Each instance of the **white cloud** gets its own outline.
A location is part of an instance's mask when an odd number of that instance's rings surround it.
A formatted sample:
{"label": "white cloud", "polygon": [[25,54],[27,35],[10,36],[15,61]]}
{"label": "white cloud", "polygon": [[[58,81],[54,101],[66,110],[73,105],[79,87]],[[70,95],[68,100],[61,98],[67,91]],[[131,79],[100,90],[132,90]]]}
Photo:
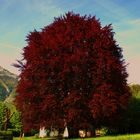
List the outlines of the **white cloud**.
{"label": "white cloud", "polygon": [[27,2],[25,7],[28,11],[37,12],[40,14],[42,15],[40,16],[46,16],[44,15],[48,16],[45,18],[49,18],[49,16],[52,17],[60,15],[60,14],[64,12],[63,11],[58,5],[58,3],[54,3],[52,0],[42,1],[35,0],[33,1],[29,1]]}
{"label": "white cloud", "polygon": [[19,73],[17,69],[11,65],[14,63],[16,63],[17,58],[18,59],[21,59],[21,55],[19,54],[21,54],[21,50],[16,47],[15,45],[9,44],[0,43],[0,66],[1,66],[6,69],[16,74],[17,74]]}
{"label": "white cloud", "polygon": [[140,19],[136,19],[128,21],[129,24],[137,26],[140,26]]}
{"label": "white cloud", "polygon": [[128,59],[127,61],[129,64],[127,69],[129,74],[128,81],[128,83],[132,84],[130,83],[135,83],[140,84],[140,64],[139,66],[140,60],[140,56],[138,56],[134,57],[136,56],[133,57]]}
{"label": "white cloud", "polygon": [[7,52],[7,49],[11,50],[9,51],[13,50],[15,53],[15,51],[19,51],[20,49],[15,45],[8,43],[0,43],[0,50],[2,53],[2,50]]}
{"label": "white cloud", "polygon": [[[140,31],[140,19],[137,19],[133,20],[125,21],[122,23],[114,26],[116,30],[114,31],[116,31],[116,35],[115,37],[119,44],[124,50],[125,57],[128,58],[133,56],[136,55],[140,54],[140,33],[139,35]],[[126,24],[127,28],[126,29],[122,29],[120,31],[119,27],[121,28],[121,26],[125,26]]]}
{"label": "white cloud", "polygon": [[[139,64],[140,60],[140,28],[140,19],[134,19],[136,20],[131,20],[125,21],[118,25],[117,24],[116,33],[117,32],[115,37],[118,43],[123,49],[124,58],[126,59],[126,63],[130,63],[129,64],[127,69],[129,74],[128,81],[130,83],[136,83],[140,84],[140,68]],[[124,28],[120,30],[118,29],[117,28],[126,25],[127,27],[125,30]],[[117,31],[118,30],[118,33]]]}
{"label": "white cloud", "polygon": [[15,61],[21,57],[16,55],[12,56],[8,55],[4,54],[5,55],[1,54],[0,53],[0,58],[1,62],[0,60],[0,66],[1,66],[6,69],[13,73],[18,74],[19,74],[19,73],[18,69],[11,65],[17,62]]}
{"label": "white cloud", "polygon": [[117,3],[112,0],[97,0],[94,2],[98,4],[96,5],[99,5],[100,9],[102,8],[104,12],[104,15],[105,13],[107,17],[110,18],[110,17],[118,21],[120,21],[124,20],[125,17],[125,19],[129,16],[126,16],[130,14],[129,13],[127,9],[122,6],[117,4]]}

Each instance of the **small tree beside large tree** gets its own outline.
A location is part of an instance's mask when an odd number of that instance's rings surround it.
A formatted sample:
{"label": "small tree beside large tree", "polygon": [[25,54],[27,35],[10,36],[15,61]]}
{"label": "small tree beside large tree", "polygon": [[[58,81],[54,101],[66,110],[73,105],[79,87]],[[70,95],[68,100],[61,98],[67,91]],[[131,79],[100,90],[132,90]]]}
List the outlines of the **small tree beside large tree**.
{"label": "small tree beside large tree", "polygon": [[129,89],[127,85],[127,77],[126,66],[122,54],[122,49],[117,44],[115,40],[111,25],[102,27],[99,21],[94,17],[82,16],[69,12],[65,15],[55,19],[53,23],[44,28],[39,32],[35,30],[27,36],[27,45],[23,50],[23,57],[24,63],[20,62],[15,66],[20,67],[21,71],[19,83],[17,89],[18,94],[16,98],[16,104],[22,114],[22,118],[24,129],[28,130],[32,128],[38,128],[45,125],[46,128],[55,127],[63,129],[66,124],[69,130],[89,129],[105,124],[111,124],[114,119],[117,118],[127,105],[130,95]]}

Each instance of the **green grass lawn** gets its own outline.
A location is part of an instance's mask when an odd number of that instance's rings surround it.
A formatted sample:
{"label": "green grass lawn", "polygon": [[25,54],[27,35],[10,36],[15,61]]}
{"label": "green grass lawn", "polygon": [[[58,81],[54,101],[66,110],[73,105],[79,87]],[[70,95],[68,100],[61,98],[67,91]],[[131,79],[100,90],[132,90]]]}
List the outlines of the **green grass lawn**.
{"label": "green grass lawn", "polygon": [[[135,134],[133,135],[127,135],[113,136],[107,136],[101,137],[91,138],[79,139],[81,138],[77,139],[76,138],[74,139],[66,139],[69,140],[140,140],[140,134]],[[52,140],[49,138],[43,138],[41,139],[33,137],[26,137],[22,138],[15,138],[12,140],[50,140],[48,139]]]}

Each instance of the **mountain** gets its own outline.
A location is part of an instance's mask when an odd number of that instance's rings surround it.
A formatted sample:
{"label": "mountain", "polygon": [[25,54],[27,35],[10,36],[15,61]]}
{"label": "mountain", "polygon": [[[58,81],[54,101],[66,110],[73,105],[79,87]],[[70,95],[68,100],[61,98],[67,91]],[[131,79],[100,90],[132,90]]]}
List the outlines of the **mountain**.
{"label": "mountain", "polygon": [[6,99],[8,100],[9,97],[13,96],[14,93],[15,95],[15,89],[17,85],[18,80],[18,76],[12,73],[5,69],[0,66],[0,101],[4,101]]}

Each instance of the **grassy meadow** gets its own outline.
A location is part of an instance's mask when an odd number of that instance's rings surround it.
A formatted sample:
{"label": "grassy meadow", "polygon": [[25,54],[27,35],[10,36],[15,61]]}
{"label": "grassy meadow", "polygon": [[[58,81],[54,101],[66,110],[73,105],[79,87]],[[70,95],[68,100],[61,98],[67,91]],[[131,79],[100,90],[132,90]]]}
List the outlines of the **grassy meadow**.
{"label": "grassy meadow", "polygon": [[[133,134],[135,135],[132,134],[130,135],[126,135],[112,136],[97,137],[95,138],[86,138],[82,139],[82,138],[68,139],[66,140],[140,140],[140,134]],[[29,137],[25,137],[23,138],[15,138],[12,140],[54,140],[51,138],[41,138]]]}

